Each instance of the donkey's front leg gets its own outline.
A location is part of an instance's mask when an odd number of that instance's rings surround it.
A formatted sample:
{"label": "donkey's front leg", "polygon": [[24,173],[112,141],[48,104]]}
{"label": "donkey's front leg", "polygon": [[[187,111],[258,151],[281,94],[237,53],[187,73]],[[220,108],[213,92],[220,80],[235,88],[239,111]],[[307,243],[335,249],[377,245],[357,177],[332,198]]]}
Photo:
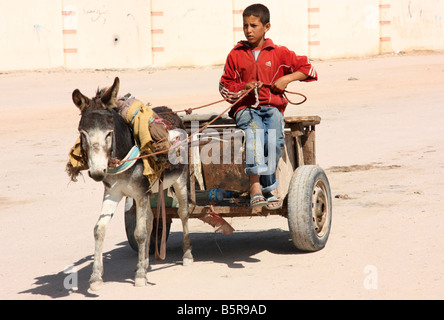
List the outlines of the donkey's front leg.
{"label": "donkey's front leg", "polygon": [[114,213],[118,204],[124,195],[120,194],[110,194],[106,189],[103,200],[101,213],[97,222],[94,229],[95,247],[93,270],[90,280],[90,288],[94,291],[98,290],[102,287],[103,283],[102,277],[103,273],[103,256],[102,258],[103,243],[106,231],[106,228]]}
{"label": "donkey's front leg", "polygon": [[183,266],[187,266],[192,264],[194,260],[192,253],[192,247],[189,234],[188,221],[189,216],[188,197],[187,182],[188,172],[186,169],[181,175],[177,181],[173,184],[174,190],[179,203],[178,214],[181,220],[183,229]]}
{"label": "donkey's front leg", "polygon": [[149,266],[149,241],[152,229],[153,221],[153,215],[150,207],[149,196],[144,194],[138,201],[136,198],[136,225],[134,233],[135,238],[138,244],[138,261],[136,273],[135,278],[135,286],[145,286],[147,282],[147,270]]}

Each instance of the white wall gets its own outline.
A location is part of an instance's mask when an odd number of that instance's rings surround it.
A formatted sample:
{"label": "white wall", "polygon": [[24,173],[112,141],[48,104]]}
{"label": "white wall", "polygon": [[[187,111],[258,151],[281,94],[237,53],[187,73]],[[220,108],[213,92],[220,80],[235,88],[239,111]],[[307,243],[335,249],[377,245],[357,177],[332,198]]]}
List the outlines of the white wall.
{"label": "white wall", "polygon": [[422,50],[443,50],[444,46],[444,1],[440,0],[429,0],[425,1],[417,0],[400,0],[393,1],[392,8],[393,23],[392,24],[393,39],[392,43],[394,51]]}
{"label": "white wall", "polygon": [[[199,66],[223,64],[228,53],[237,41],[244,39],[242,28],[242,9],[258,0],[96,0],[18,0],[14,1],[0,0],[0,70],[17,70],[65,67],[69,69],[86,68],[100,69],[113,68],[131,68],[185,66]],[[444,0],[335,0],[262,0],[271,10],[271,29],[268,35],[276,44],[285,45],[299,54],[318,59],[357,57],[389,52],[416,50],[444,50]]]}
{"label": "white wall", "polygon": [[58,0],[45,0],[35,1],[23,0],[9,1],[1,0],[0,5],[0,70],[10,70],[44,68],[51,68],[63,65],[61,24],[61,2]]}
{"label": "white wall", "polygon": [[323,0],[319,2],[320,14],[320,25],[319,32],[320,50],[312,53],[317,58],[325,59],[363,56],[370,55],[375,55],[379,53],[379,0],[349,0],[335,1]]}
{"label": "white wall", "polygon": [[150,9],[149,1],[137,0],[129,0],[125,1],[117,0],[96,1],[84,0],[65,0],[63,9],[65,13],[63,17],[64,21],[65,57],[67,68],[137,68],[152,65],[151,42]]}
{"label": "white wall", "polygon": [[169,0],[167,1],[155,1],[155,9],[164,13],[163,17],[157,19],[157,22],[152,24],[155,30],[163,30],[163,33],[156,36],[162,40],[159,43],[160,47],[164,47],[164,52],[156,56],[155,65],[176,66],[199,66],[221,64],[225,62],[224,52],[232,45],[232,1],[208,0],[204,1],[200,0]]}

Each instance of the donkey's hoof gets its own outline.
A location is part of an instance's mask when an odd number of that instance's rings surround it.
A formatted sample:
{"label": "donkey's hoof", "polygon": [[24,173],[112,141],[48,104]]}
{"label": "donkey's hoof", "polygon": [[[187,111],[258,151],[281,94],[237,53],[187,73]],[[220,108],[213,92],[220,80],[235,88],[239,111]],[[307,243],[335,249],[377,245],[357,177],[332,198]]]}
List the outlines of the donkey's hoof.
{"label": "donkey's hoof", "polygon": [[145,277],[136,277],[135,280],[135,287],[142,287],[147,285],[147,281]]}
{"label": "donkey's hoof", "polygon": [[95,291],[99,291],[103,286],[103,281],[101,280],[96,281],[90,282],[90,290]]}
{"label": "donkey's hoof", "polygon": [[194,260],[191,256],[191,258],[185,257],[183,259],[183,266],[189,266],[193,264]]}

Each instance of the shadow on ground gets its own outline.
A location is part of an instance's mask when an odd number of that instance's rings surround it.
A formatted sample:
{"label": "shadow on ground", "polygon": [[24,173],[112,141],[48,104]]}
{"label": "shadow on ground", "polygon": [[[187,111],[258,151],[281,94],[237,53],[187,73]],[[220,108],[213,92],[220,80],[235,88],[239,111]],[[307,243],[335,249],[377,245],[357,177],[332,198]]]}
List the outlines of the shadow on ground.
{"label": "shadow on ground", "polygon": [[[301,254],[294,246],[291,240],[289,232],[279,229],[274,229],[265,231],[245,231],[235,232],[229,236],[212,233],[190,233],[195,262],[210,262],[226,264],[227,268],[244,268],[246,263],[260,263],[260,260],[254,257],[258,253],[265,251],[278,255]],[[118,282],[133,285],[133,279],[137,261],[137,254],[126,241],[117,244],[115,249],[104,253],[104,273],[103,278],[104,282]],[[40,276],[36,278],[32,288],[18,293],[23,294],[31,294],[44,297],[57,298],[62,298],[70,295],[70,290],[64,287],[74,284],[72,274],[61,271],[59,273]],[[167,258],[163,261],[156,261],[154,256],[150,255],[150,264],[156,268],[150,268],[149,272],[160,272],[164,269],[180,264],[182,259],[182,232],[172,232],[169,237],[167,245]],[[89,285],[88,281],[92,271],[93,256],[89,255],[73,263],[77,285],[76,293],[92,298],[98,296],[89,291]]]}

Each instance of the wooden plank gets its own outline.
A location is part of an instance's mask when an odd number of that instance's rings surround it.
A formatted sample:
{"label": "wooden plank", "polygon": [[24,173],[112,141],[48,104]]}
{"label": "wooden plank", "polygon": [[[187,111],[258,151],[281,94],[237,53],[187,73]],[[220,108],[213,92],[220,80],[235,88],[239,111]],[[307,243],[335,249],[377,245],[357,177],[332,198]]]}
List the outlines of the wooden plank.
{"label": "wooden plank", "polygon": [[296,136],[295,138],[297,154],[298,163],[298,167],[303,165],[305,164],[304,157],[303,149],[302,145],[302,141],[301,136]]}
{"label": "wooden plank", "polygon": [[[284,122],[287,124],[297,123],[301,124],[305,126],[310,125],[315,125],[320,124],[321,120],[320,116],[289,116],[284,118]],[[186,126],[190,126],[191,121],[199,121],[201,126],[217,117],[217,114],[213,114],[194,114],[181,116],[181,120],[182,119]],[[230,118],[226,116],[226,115],[216,120],[213,124],[216,125],[235,125],[234,119]]]}
{"label": "wooden plank", "polygon": [[196,182],[195,177],[194,166],[192,156],[192,150],[189,150],[189,155],[188,153],[189,158],[188,160],[189,166],[190,184],[190,200],[192,204],[195,204],[196,202],[195,191],[195,184]]}
{"label": "wooden plank", "polygon": [[[321,119],[319,116],[292,116],[288,117],[284,117],[284,120],[286,127],[291,127],[292,124],[300,124],[303,126],[313,126],[321,123]],[[214,119],[218,115],[214,114],[192,114],[190,115],[186,115],[181,117],[186,127],[189,128],[191,127],[191,121],[198,121],[201,128],[208,122]],[[234,119],[227,117],[223,117],[216,120],[210,127],[217,126],[235,126],[235,122]],[[227,127],[223,127],[220,129],[224,129]]]}
{"label": "wooden plank", "polygon": [[[245,156],[245,152],[239,153],[242,150],[234,150],[242,146],[243,133],[239,131],[231,136],[226,136],[230,140],[217,142],[214,142],[214,140],[212,145],[200,146],[200,151],[202,154],[212,152],[211,148],[219,149],[219,159],[214,163],[202,163],[202,171],[205,184],[205,189],[220,188],[227,190],[235,190],[243,192],[249,190],[249,179],[245,172],[246,163]],[[229,162],[224,164],[224,159]],[[208,154],[208,156],[212,156],[212,154]],[[235,162],[236,155],[238,157]],[[235,140],[239,140],[236,143]],[[223,138],[222,134],[220,137]]]}
{"label": "wooden plank", "polygon": [[300,122],[293,122],[289,124],[291,129],[291,131],[290,136],[294,137],[295,145],[295,149],[297,162],[297,166],[301,166],[304,165],[304,156],[303,151],[302,138],[301,137],[305,134],[305,130],[304,125]]}
{"label": "wooden plank", "polygon": [[287,134],[285,137],[285,145],[281,159],[279,161],[277,170],[276,175],[278,183],[278,187],[274,193],[278,198],[284,199],[287,195],[289,186],[293,173],[297,166],[296,159],[295,139],[291,135]]}
{"label": "wooden plank", "polygon": [[305,135],[301,137],[301,139],[304,157],[304,164],[307,165],[316,165],[315,141],[315,131],[313,126],[313,129],[308,129],[305,134]]}
{"label": "wooden plank", "polygon": [[[200,127],[204,126],[206,123],[216,118],[218,115],[217,113],[205,114],[201,114],[195,113],[197,114],[192,114],[186,115],[182,115],[180,116],[186,127],[190,127],[191,126],[191,122],[196,121],[200,122],[199,123]],[[212,125],[231,125],[235,126],[235,120],[231,118],[227,115],[223,115],[212,123]]]}
{"label": "wooden plank", "polygon": [[[209,212],[212,211],[216,213],[222,217],[249,217],[258,216],[279,215],[285,217],[287,216],[287,206],[283,206],[281,209],[275,210],[269,210],[264,207],[258,211],[256,211],[249,207],[216,206],[216,205],[211,208],[208,206],[196,206],[190,205],[190,211],[189,218],[200,218]],[[166,214],[167,218],[179,218],[177,208],[166,208]]]}
{"label": "wooden plank", "polygon": [[315,125],[320,124],[321,120],[322,119],[318,116],[292,116],[288,117],[284,117],[284,120],[287,125],[294,124],[301,124],[304,126]]}

